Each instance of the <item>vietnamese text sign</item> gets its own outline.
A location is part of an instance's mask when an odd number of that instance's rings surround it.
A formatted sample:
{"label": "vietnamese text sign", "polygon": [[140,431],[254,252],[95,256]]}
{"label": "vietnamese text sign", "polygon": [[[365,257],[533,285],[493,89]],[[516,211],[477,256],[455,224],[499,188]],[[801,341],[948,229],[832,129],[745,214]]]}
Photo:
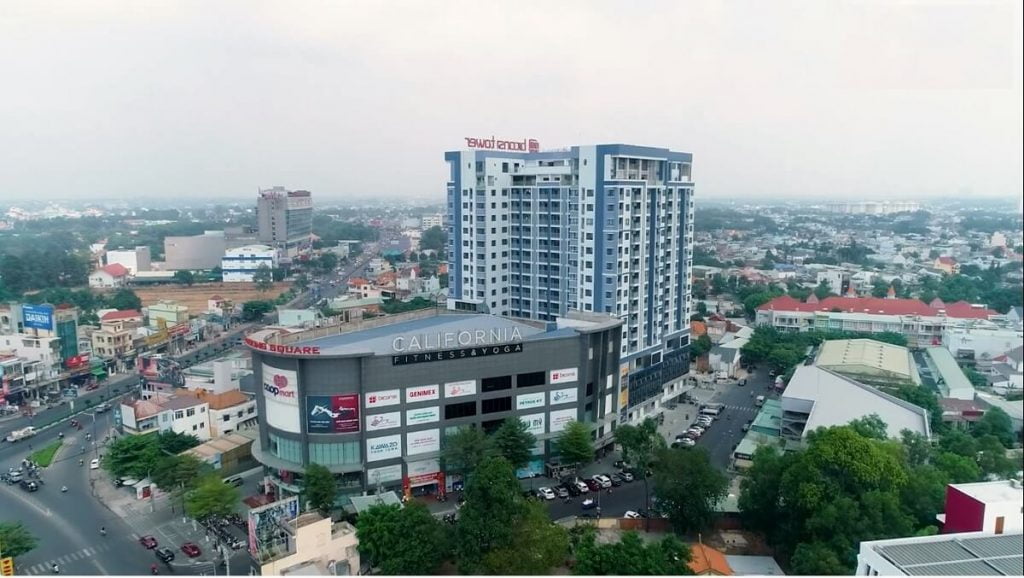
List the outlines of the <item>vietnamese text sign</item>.
{"label": "vietnamese text sign", "polygon": [[412,426],[438,422],[440,419],[440,409],[436,406],[406,410],[406,426]]}
{"label": "vietnamese text sign", "polygon": [[374,485],[391,481],[397,481],[402,479],[402,464],[393,465],[377,468],[367,469],[367,483]]}
{"label": "vietnamese text sign", "polygon": [[568,408],[570,409],[559,410],[550,412],[550,433],[557,433],[563,431],[568,423],[577,420],[577,408]]}
{"label": "vietnamese text sign", "polygon": [[440,451],[440,429],[430,429],[413,432],[406,433],[406,455],[414,455],[431,452]]}

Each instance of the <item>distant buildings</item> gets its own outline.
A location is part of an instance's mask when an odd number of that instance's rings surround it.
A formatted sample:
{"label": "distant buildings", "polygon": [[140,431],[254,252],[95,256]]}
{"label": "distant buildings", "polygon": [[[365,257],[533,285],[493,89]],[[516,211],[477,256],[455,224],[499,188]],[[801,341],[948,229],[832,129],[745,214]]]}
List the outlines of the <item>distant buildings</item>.
{"label": "distant buildings", "polygon": [[421,229],[425,230],[429,229],[433,227],[442,227],[444,223],[444,214],[436,214],[434,215],[426,215],[421,218]]}
{"label": "distant buildings", "polygon": [[106,253],[106,265],[120,264],[127,270],[129,274],[133,275],[141,271],[151,271],[151,252],[149,246],[139,246],[129,250],[108,250]]}
{"label": "distant buildings", "polygon": [[988,532],[999,534],[1024,531],[1024,487],[1018,479],[997,481],[948,485],[946,493],[945,512],[937,517],[942,524],[942,533],[947,534],[965,532]]}
{"label": "distant buildings", "polygon": [[221,263],[223,282],[252,282],[256,273],[263,267],[272,270],[277,267],[278,257],[278,250],[268,245],[252,245],[226,250]]}
{"label": "distant buildings", "polygon": [[827,207],[829,211],[834,213],[853,214],[884,215],[903,212],[912,212],[921,210],[920,204],[916,202],[904,201],[861,201],[857,202],[844,202],[830,203]]}
{"label": "distant buildings", "polygon": [[203,270],[212,269],[219,266],[226,250],[227,242],[223,231],[205,231],[202,235],[184,236],[169,236],[165,238],[164,243],[165,263],[163,268],[170,271],[185,270]]}
{"label": "distant buildings", "polygon": [[949,575],[964,576],[979,575],[1002,576],[1020,576],[1024,557],[1024,537],[1021,533],[998,535],[982,532],[965,533],[901,538],[861,542],[857,560],[856,576],[928,576]]}
{"label": "distant buildings", "polygon": [[91,273],[88,279],[89,288],[116,288],[125,286],[129,277],[129,270],[124,266],[119,263],[114,263],[105,266]]}
{"label": "distant buildings", "polygon": [[289,261],[308,249],[311,243],[313,202],[310,191],[287,191],[283,186],[259,191],[257,202],[258,241],[276,248],[282,261]]}

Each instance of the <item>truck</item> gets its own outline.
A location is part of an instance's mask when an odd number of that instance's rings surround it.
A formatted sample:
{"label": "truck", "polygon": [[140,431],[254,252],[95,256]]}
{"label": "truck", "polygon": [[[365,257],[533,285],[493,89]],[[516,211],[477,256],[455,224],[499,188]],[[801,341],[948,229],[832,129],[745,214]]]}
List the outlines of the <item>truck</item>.
{"label": "truck", "polygon": [[38,433],[33,426],[29,426],[22,429],[11,431],[5,439],[9,442],[16,442],[33,436]]}

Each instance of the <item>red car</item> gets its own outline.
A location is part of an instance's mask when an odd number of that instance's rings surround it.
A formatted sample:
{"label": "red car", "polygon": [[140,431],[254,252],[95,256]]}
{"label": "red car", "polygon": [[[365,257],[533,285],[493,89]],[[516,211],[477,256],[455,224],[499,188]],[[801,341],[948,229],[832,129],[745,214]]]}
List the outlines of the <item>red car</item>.
{"label": "red car", "polygon": [[148,549],[155,549],[158,545],[158,541],[154,537],[150,535],[146,535],[139,538],[139,543]]}
{"label": "red car", "polygon": [[89,384],[86,388],[87,391],[91,391],[95,390],[99,388],[99,384],[95,383],[91,383],[93,384]]}
{"label": "red car", "polygon": [[602,488],[600,483],[592,479],[586,479],[584,481],[590,490],[596,492],[600,492]]}
{"label": "red car", "polygon": [[201,551],[199,547],[195,544],[191,542],[184,542],[181,547],[182,552],[186,554],[189,557],[193,558],[197,557],[201,555]]}

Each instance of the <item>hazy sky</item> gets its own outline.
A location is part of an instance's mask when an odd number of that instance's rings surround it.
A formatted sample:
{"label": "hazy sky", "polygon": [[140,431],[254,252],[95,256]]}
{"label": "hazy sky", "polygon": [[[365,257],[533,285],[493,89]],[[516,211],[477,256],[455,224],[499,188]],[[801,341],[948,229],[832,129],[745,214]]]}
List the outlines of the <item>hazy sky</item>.
{"label": "hazy sky", "polygon": [[442,197],[447,174],[442,152],[462,147],[464,136],[533,137],[545,148],[606,141],[656,145],[693,153],[698,196],[901,198],[971,194],[1009,197],[1022,191],[1021,3],[1012,1],[855,2],[579,1],[340,2],[0,0],[0,199],[190,197],[252,196],[258,187],[279,184],[328,196],[390,194]]}

